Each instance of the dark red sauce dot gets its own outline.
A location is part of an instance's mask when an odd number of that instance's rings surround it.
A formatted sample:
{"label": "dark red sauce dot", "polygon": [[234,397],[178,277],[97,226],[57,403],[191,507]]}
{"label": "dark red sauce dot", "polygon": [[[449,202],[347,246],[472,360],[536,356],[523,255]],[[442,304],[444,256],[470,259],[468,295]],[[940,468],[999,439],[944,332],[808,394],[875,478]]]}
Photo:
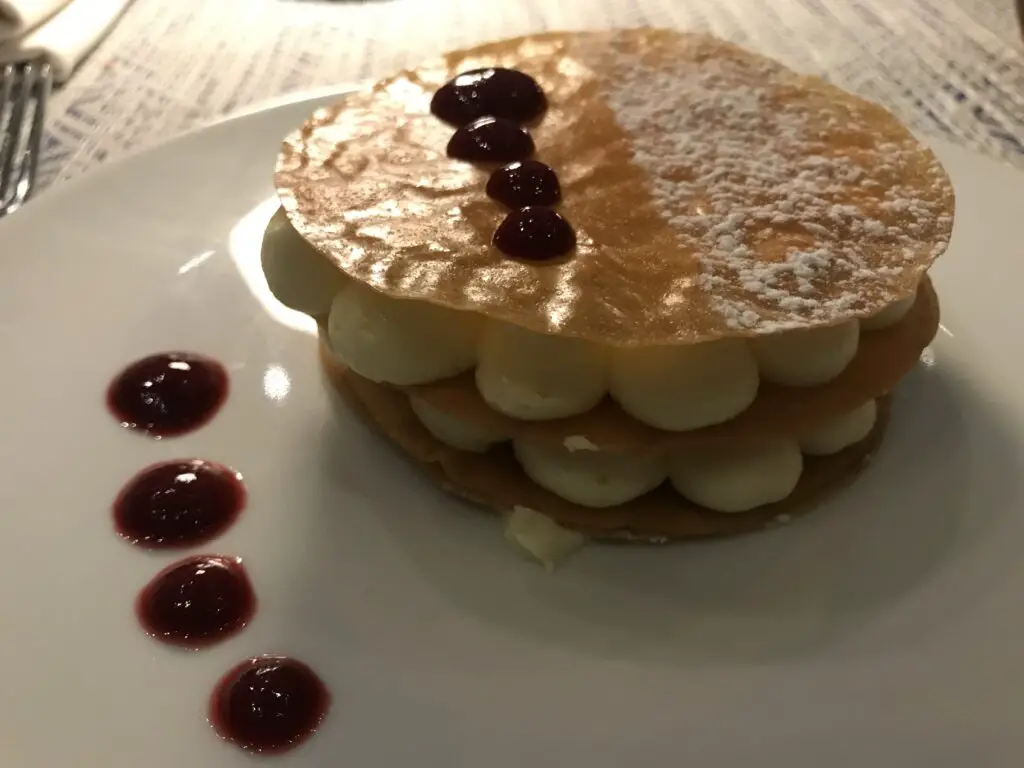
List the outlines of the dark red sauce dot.
{"label": "dark red sauce dot", "polygon": [[549,208],[535,207],[525,207],[510,213],[497,228],[493,237],[493,244],[503,253],[514,258],[532,261],[550,260],[566,255],[575,247],[576,241],[575,233],[568,221],[555,211]]}
{"label": "dark red sauce dot", "polygon": [[264,656],[245,661],[225,675],[217,685],[211,698],[209,719],[212,725],[222,737],[247,751],[259,753],[278,753],[297,746],[314,733],[328,712],[331,702],[330,694],[318,676],[306,665],[296,660],[279,656]]}
{"label": "dark red sauce dot", "polygon": [[190,353],[173,352],[147,357],[132,364],[118,375],[108,388],[107,399],[109,409],[125,428],[141,430],[155,437],[173,436],[196,429],[206,423],[216,412],[225,400],[228,389],[228,377],[223,367],[214,360]]}
{"label": "dark red sauce dot", "polygon": [[534,159],[512,163],[493,172],[488,181],[486,188],[487,195],[510,208],[520,208],[530,206],[550,206],[556,204],[561,198],[560,184],[556,172],[549,166]]}
{"label": "dark red sauce dot", "polygon": [[440,119],[456,126],[463,126],[481,117],[490,116],[506,118],[518,122],[530,122],[538,117],[546,110],[547,102],[543,90],[533,78],[517,70],[502,68],[486,68],[464,72],[447,83],[436,92],[431,102],[431,112]]}
{"label": "dark red sauce dot", "polygon": [[117,533],[130,542],[149,548],[187,547],[207,542],[230,527],[245,506],[246,494],[239,473],[217,463],[195,459],[173,461],[154,465],[137,474],[121,491],[114,505],[114,519]]}
{"label": "dark red sauce dot", "polygon": [[139,595],[136,606],[139,619],[148,634],[161,641],[188,648],[198,648],[215,643],[236,634],[250,622],[255,610],[255,597],[251,584],[239,558],[216,555],[201,555],[176,562],[156,575]]}
{"label": "dark red sauce dot", "polygon": [[472,162],[499,162],[503,163],[526,159],[534,152],[534,143],[528,131],[513,121],[502,118],[484,117],[457,130],[447,145],[447,154],[451,157]]}

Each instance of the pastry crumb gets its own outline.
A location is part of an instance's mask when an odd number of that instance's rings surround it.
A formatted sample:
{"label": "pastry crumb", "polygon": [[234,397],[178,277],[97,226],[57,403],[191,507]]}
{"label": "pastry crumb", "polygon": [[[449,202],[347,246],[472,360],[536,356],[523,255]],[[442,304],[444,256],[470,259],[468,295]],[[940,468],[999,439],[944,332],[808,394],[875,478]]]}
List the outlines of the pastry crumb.
{"label": "pastry crumb", "polygon": [[525,507],[517,506],[505,516],[505,536],[507,540],[530,557],[541,563],[551,573],[559,563],[581,548],[586,542],[586,537],[582,534],[562,527],[549,518],[535,510]]}
{"label": "pastry crumb", "polygon": [[566,449],[571,452],[582,451],[600,451],[600,448],[583,435],[574,435],[564,438],[563,444]]}

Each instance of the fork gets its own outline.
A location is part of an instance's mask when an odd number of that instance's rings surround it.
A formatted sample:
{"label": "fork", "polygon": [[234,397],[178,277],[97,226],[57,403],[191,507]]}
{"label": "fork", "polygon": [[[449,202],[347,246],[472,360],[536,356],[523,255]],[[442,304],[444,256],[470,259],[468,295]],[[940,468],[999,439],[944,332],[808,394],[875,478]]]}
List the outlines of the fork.
{"label": "fork", "polygon": [[41,60],[0,65],[0,218],[19,209],[33,192],[42,144],[45,111],[52,81],[50,65]]}

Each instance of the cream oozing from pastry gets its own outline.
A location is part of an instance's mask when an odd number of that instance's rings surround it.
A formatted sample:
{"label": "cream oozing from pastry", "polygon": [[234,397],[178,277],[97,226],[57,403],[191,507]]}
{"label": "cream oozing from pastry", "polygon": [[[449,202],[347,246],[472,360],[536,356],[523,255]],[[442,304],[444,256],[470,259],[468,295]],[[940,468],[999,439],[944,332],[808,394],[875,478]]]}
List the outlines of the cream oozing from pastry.
{"label": "cream oozing from pastry", "polygon": [[652,490],[663,482],[667,474],[667,462],[664,457],[627,455],[587,451],[570,451],[561,446],[518,440],[513,443],[517,459],[525,472],[535,483],[568,501],[582,506],[596,508],[615,506],[639,497]]}
{"label": "cream oozing from pastry", "polygon": [[888,305],[874,315],[860,319],[861,329],[868,331],[881,330],[893,326],[905,317],[913,306],[917,297],[917,289],[910,297],[899,300]]}
{"label": "cream oozing from pastry", "polygon": [[389,298],[356,281],[350,281],[334,296],[327,322],[328,345],[341,362],[357,374],[373,381],[398,385],[420,384],[448,378],[471,369],[475,364],[480,318],[472,313],[455,311],[420,301]]}
{"label": "cream oozing from pastry", "polygon": [[877,417],[877,405],[875,400],[871,400],[861,406],[840,416],[834,417],[801,435],[799,439],[800,448],[805,454],[817,456],[827,456],[838,452],[865,439],[871,432],[875,425]]}
{"label": "cream oozing from pastry", "polygon": [[756,358],[761,377],[768,381],[787,386],[814,386],[830,381],[840,374],[855,357],[859,343],[859,324],[857,320],[851,320],[837,325],[807,330],[794,330],[767,336],[754,337],[750,341],[750,346]]}
{"label": "cream oozing from pastry", "polygon": [[508,438],[496,430],[480,426],[451,415],[427,403],[416,395],[410,395],[410,405],[414,413],[423,426],[440,442],[455,449],[474,452],[484,452],[491,446]]}
{"label": "cream oozing from pastry", "polygon": [[532,509],[517,505],[505,518],[505,535],[507,540],[528,555],[543,564],[548,571],[553,570],[558,563],[584,546],[586,539],[583,534],[564,528],[546,516]]}
{"label": "cream oozing from pastry", "polygon": [[480,338],[478,363],[475,376],[478,390],[485,401],[493,408],[514,418],[525,420],[548,420],[578,414],[589,410],[599,402],[607,391],[607,351],[599,345],[584,340],[540,334],[508,323],[491,320],[486,323]]}
{"label": "cream oozing from pastry", "polygon": [[314,248],[294,230],[283,209],[279,208],[270,221],[264,234],[261,249],[261,265],[270,290],[281,303],[290,308],[314,316],[326,315],[335,296],[347,280],[344,274],[326,257]]}
{"label": "cream oozing from pastry", "polygon": [[690,430],[726,421],[746,409],[756,398],[759,382],[757,363],[747,344],[739,340],[720,340],[686,346],[665,346],[631,349],[617,349],[612,352],[609,379],[611,395],[627,413],[640,421],[661,429],[675,431]]}
{"label": "cream oozing from pastry", "polygon": [[803,460],[798,443],[794,440],[775,440],[743,445],[717,446],[704,446],[698,449],[679,452],[671,458],[669,477],[676,490],[690,501],[714,511],[730,513],[741,512],[782,500],[792,493],[802,473]]}

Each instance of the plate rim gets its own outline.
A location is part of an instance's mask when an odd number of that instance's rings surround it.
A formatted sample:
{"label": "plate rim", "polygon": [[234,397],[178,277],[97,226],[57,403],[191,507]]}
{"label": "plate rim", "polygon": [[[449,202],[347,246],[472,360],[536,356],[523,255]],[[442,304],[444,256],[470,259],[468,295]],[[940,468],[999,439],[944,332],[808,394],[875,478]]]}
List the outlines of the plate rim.
{"label": "plate rim", "polygon": [[[103,162],[79,174],[65,180],[56,179],[53,183],[36,191],[22,210],[36,210],[41,200],[49,200],[77,190],[80,185],[89,183],[106,173],[149,153],[160,151],[171,145],[188,140],[197,135],[266,113],[290,109],[306,103],[311,110],[330,103],[357,90],[360,85],[351,83],[304,90],[281,96],[259,100],[248,106],[194,126],[182,132],[160,138],[154,143],[131,149],[109,161]],[[12,216],[0,217],[0,226],[9,229],[11,221],[20,221],[23,217]]]}

